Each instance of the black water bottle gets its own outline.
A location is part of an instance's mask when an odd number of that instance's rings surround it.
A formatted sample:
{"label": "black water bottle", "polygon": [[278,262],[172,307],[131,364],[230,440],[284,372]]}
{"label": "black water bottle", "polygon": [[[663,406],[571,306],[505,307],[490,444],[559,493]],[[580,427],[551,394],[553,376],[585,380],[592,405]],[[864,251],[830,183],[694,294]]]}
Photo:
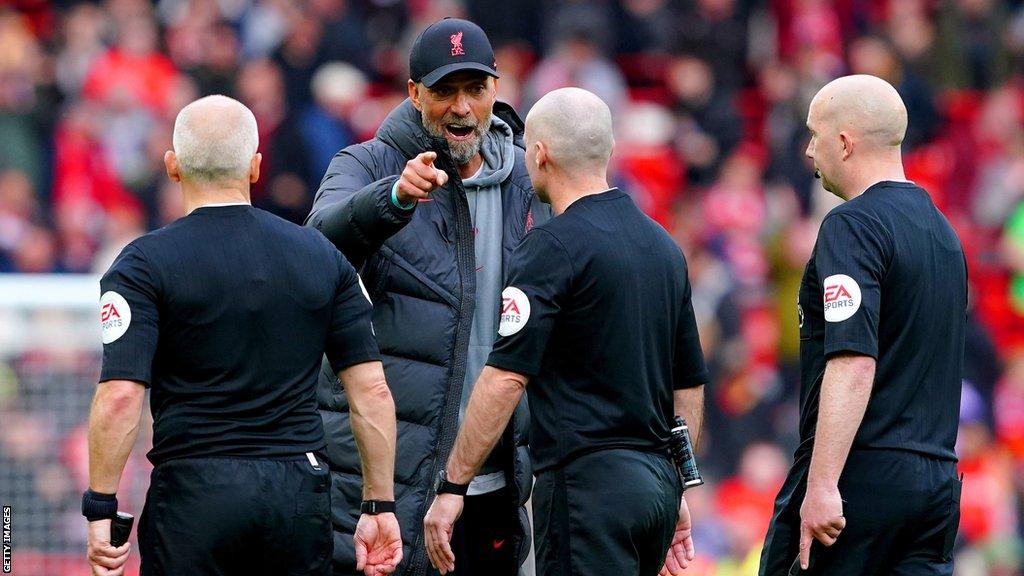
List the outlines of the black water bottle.
{"label": "black water bottle", "polygon": [[693,451],[693,447],[686,423],[681,417],[675,415],[674,426],[671,430],[671,452],[682,482],[684,490],[703,484]]}

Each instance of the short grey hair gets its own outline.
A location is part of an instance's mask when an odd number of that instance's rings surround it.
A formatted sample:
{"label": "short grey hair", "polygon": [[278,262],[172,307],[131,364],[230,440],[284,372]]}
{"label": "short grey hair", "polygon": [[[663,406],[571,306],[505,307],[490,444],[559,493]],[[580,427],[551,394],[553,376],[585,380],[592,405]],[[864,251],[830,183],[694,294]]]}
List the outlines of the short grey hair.
{"label": "short grey hair", "polygon": [[234,99],[221,95],[214,95],[198,99],[184,107],[176,117],[173,134],[173,146],[182,179],[203,182],[248,179],[251,161],[257,150],[259,142],[257,123],[253,114],[246,106]]}

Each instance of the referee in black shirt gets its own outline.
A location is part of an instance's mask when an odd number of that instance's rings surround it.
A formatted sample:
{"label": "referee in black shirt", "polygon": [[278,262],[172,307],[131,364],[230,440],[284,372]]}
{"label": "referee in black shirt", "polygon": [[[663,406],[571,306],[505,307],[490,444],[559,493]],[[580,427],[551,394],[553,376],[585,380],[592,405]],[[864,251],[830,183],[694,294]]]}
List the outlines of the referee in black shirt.
{"label": "referee in black shirt", "polygon": [[960,487],[954,450],[958,423],[967,295],[966,267],[960,241],[924,190],[904,177],[900,147],[907,125],[907,112],[895,88],[879,78],[864,75],[840,78],[823,87],[811,103],[807,123],[811,138],[807,151],[826,190],[847,201],[826,215],[800,287],[798,305],[802,373],[800,440],[793,467],[779,494],[762,553],[760,574],[776,576],[800,573],[830,575],[952,575],[952,548],[958,526]]}
{"label": "referee in black shirt", "polygon": [[333,543],[330,521],[331,477],[315,453],[324,448],[323,423],[316,410],[316,382],[324,352],[339,375],[352,406],[352,424],[364,465],[364,497],[370,501],[355,533],[367,574],[391,571],[401,558],[401,542],[393,508],[395,414],[370,323],[371,308],[352,266],[320,233],[291,224],[249,205],[249,186],[260,176],[256,120],[238,101],[215,95],[187,105],[176,118],[173,147],[164,157],[169,178],[181,185],[188,214],[171,225],[130,242],[101,280],[102,370],[89,421],[90,488],[83,497],[83,513],[89,521],[88,558],[94,575],[121,575],[130,546],[110,547],[111,519],[117,509],[116,492],[125,461],[136,439],[145,389],[150,388],[154,423],[151,483],[138,531],[143,575],[246,575],[329,574]]}
{"label": "referee in black shirt", "polygon": [[667,233],[639,210],[628,196],[607,186],[606,169],[613,146],[610,111],[595,95],[573,87],[550,92],[533,107],[526,121],[526,164],[539,197],[552,205],[556,217],[528,233],[511,258],[509,285],[503,290],[499,336],[472,394],[461,429],[432,506],[425,519],[427,554],[443,575],[459,566],[449,545],[453,524],[461,511],[463,490],[494,445],[529,381],[530,387],[531,447],[537,479],[533,499],[538,572],[541,576],[578,574],[592,576],[655,575],[664,569],[676,573],[694,557],[689,515],[675,470],[666,452],[673,415],[682,415],[696,432],[702,419],[703,384],[709,379],[696,330],[685,258]]}

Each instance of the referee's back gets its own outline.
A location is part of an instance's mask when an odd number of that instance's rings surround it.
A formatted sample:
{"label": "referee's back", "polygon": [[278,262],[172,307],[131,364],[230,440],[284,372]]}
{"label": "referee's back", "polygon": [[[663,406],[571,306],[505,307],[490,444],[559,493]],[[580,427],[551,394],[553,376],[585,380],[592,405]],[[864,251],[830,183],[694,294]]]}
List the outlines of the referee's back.
{"label": "referee's back", "polygon": [[[167,227],[141,237],[128,246],[101,281],[103,292],[113,291],[128,299],[132,323],[145,330],[143,338],[123,339],[123,345],[138,347],[139,354],[111,354],[118,341],[106,347],[102,379],[130,379],[150,384],[154,426],[154,446],[148,457],[155,463],[176,457],[217,456],[269,457],[295,455],[324,447],[322,422],[316,410],[315,389],[320,362],[331,331],[345,329],[334,316],[344,304],[334,298],[349,284],[358,282],[353,269],[327,240],[314,230],[301,228],[249,205],[201,207]],[[146,357],[146,349],[155,345],[152,366],[133,365],[131,357]],[[135,293],[150,293],[157,310],[151,310],[143,301],[132,302]],[[360,355],[363,351],[351,349],[337,353]]]}

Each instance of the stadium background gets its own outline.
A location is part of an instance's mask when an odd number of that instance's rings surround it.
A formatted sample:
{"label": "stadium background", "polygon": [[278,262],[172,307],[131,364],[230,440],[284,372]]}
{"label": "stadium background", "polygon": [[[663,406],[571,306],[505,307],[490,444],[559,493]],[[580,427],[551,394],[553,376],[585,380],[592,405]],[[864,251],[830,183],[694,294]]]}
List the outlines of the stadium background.
{"label": "stadium background", "polygon": [[[787,468],[797,429],[798,338],[795,305],[797,285],[821,218],[835,203],[817,184],[803,155],[807,103],[819,86],[845,73],[874,73],[896,85],[910,109],[910,125],[905,148],[908,176],[926,187],[959,231],[969,258],[972,298],[959,448],[966,479],[956,573],[964,576],[1020,574],[1024,447],[1024,2],[985,0],[646,0],[599,1],[383,0],[108,0],[99,2],[0,0],[0,443],[0,503],[13,506],[14,574],[86,575],[79,497],[87,482],[86,417],[99,366],[96,278],[126,242],[181,215],[180,195],[165,179],[161,160],[177,109],[200,94],[228,93],[250,106],[259,122],[265,171],[252,193],[256,205],[301,223],[331,155],[346,145],[370,137],[386,113],[405,97],[407,50],[419,29],[445,14],[469,17],[488,31],[497,53],[501,97],[524,114],[539,96],[559,86],[578,85],[595,92],[611,106],[617,125],[613,180],[674,235],[687,254],[703,345],[714,371],[701,456],[708,484],[691,495],[699,558],[690,575],[753,575],[773,497]],[[121,487],[122,506],[139,513],[148,478],[148,413]]]}

